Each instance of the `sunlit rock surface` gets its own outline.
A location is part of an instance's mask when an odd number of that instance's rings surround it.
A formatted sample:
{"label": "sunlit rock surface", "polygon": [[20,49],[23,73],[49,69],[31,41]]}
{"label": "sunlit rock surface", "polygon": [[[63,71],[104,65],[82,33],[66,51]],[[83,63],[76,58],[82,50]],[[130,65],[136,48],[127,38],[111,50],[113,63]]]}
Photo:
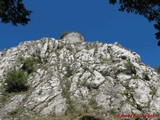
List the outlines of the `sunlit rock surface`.
{"label": "sunlit rock surface", "polygon": [[[101,111],[99,114],[107,115],[114,112],[117,113],[153,113],[160,114],[160,76],[155,71],[155,70],[141,62],[140,57],[137,53],[124,48],[118,43],[111,44],[95,42],[84,42],[84,38],[78,33],[70,33],[61,40],[56,40],[53,38],[43,38],[39,40],[32,41],[28,41],[21,43],[16,47],[9,49],[0,52],[0,85],[3,89],[3,84],[5,80],[5,77],[8,71],[14,68],[21,69],[22,65],[18,60],[21,57],[25,58],[30,57],[37,57],[41,60],[36,71],[29,75],[28,83],[30,87],[27,92],[17,93],[11,96],[1,103],[0,104],[0,119],[11,119],[10,114],[16,111],[22,111],[18,113],[21,119],[25,116],[30,116],[35,115],[39,116],[56,115],[61,115],[66,113],[71,104],[76,110],[80,109],[83,110],[85,105],[89,107],[86,109],[97,111]],[[5,97],[2,93],[0,95],[0,100]],[[149,78],[145,79],[144,74]],[[1,93],[5,92],[1,88]]]}

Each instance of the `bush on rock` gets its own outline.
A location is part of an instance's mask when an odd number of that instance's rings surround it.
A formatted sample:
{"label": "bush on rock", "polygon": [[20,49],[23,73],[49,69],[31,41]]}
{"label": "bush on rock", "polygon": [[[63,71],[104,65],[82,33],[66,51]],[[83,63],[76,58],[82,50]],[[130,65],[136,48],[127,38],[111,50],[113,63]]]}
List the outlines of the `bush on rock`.
{"label": "bush on rock", "polygon": [[13,92],[18,92],[27,91],[28,89],[27,81],[28,77],[28,76],[24,71],[20,70],[15,70],[15,69],[7,73],[6,79],[5,82],[5,91],[10,93]]}

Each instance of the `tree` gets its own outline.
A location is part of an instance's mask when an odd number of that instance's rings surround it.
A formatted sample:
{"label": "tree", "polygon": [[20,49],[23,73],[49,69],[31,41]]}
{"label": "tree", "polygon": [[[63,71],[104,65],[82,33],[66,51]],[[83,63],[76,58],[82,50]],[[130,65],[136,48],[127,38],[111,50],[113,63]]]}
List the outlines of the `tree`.
{"label": "tree", "polygon": [[28,23],[30,20],[31,19],[27,17],[31,14],[31,11],[26,9],[23,3],[23,0],[0,0],[0,22],[3,23],[11,23],[16,26],[19,24],[24,25],[28,24]]}
{"label": "tree", "polygon": [[157,40],[159,40],[158,45],[159,47],[160,45],[160,1],[158,0],[109,0],[110,5],[111,4],[114,4],[118,2],[119,1],[120,6],[119,11],[123,11],[122,12],[126,11],[128,13],[133,13],[144,16],[149,22],[154,21],[157,23],[154,25],[155,29],[159,30],[158,31],[155,35]]}

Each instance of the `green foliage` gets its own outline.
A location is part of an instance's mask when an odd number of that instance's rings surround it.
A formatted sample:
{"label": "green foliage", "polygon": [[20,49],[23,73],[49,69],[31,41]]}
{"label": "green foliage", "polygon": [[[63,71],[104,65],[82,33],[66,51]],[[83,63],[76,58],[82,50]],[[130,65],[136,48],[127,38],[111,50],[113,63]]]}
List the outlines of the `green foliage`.
{"label": "green foliage", "polygon": [[60,39],[62,39],[71,32],[65,32],[60,35]]}
{"label": "green foliage", "polygon": [[37,59],[33,57],[28,57],[30,58],[24,58],[26,59],[22,58],[19,59],[20,61],[23,65],[21,69],[24,71],[25,71],[29,74],[30,74],[36,70],[36,65],[41,62]]}
{"label": "green foliage", "polygon": [[114,117],[117,112],[115,110],[111,109],[112,110],[108,111],[110,115],[114,115]]}
{"label": "green foliage", "polygon": [[76,111],[73,100],[71,100],[70,96],[71,96],[69,91],[71,86],[71,82],[68,78],[64,77],[62,85],[62,95],[65,99],[66,98],[67,107],[66,114],[67,115],[72,113],[73,115]]}
{"label": "green foliage", "polygon": [[[149,22],[152,21],[158,21],[160,17],[159,12],[160,12],[159,7],[160,7],[159,5],[159,1],[157,0],[152,1],[150,0],[119,0],[120,5],[119,11],[125,12],[123,11],[125,11],[129,13],[133,13],[144,16]],[[118,0],[111,0],[109,1],[111,4],[115,4]]]}
{"label": "green foliage", "polygon": [[160,20],[155,24],[154,25],[155,29],[159,31],[159,32],[155,33],[156,39],[158,39],[159,40],[157,45],[160,46],[160,24]]}
{"label": "green foliage", "polygon": [[158,74],[160,74],[160,66],[156,66],[156,68],[155,69]]}
{"label": "green foliage", "polygon": [[110,5],[111,4],[114,4],[118,2],[120,5],[119,11],[123,11],[122,12],[126,11],[128,13],[134,13],[145,17],[149,22],[154,21],[157,23],[154,26],[157,31],[158,29],[158,32],[154,35],[156,35],[156,39],[158,39],[159,40],[158,45],[160,46],[160,13],[159,15],[160,11],[160,3],[159,5],[160,1],[158,0],[109,0]]}
{"label": "green foliage", "polygon": [[52,116],[48,116],[50,115],[46,116],[32,116],[24,120],[79,120],[75,118],[76,119],[71,119],[71,116],[69,115],[66,116],[66,115]]}
{"label": "green foliage", "polygon": [[135,75],[131,77],[131,79],[135,79],[139,78]]}
{"label": "green foliage", "polygon": [[125,73],[129,75],[136,74],[136,72],[135,68],[132,63],[128,60],[128,61],[125,65],[126,69]]}
{"label": "green foliage", "polygon": [[66,72],[65,77],[69,78],[69,77],[73,75],[73,70],[70,65],[66,64],[65,66],[66,68],[66,70],[67,74]]}
{"label": "green foliage", "polygon": [[69,99],[70,99],[70,92],[69,92],[71,85],[71,81],[64,77],[62,85],[63,90],[62,88],[62,94],[64,98]]}
{"label": "green foliage", "polygon": [[6,102],[7,104],[8,100],[10,100],[10,94],[6,93],[3,89],[2,92],[0,95],[0,109]]}
{"label": "green foliage", "polygon": [[24,5],[23,2],[23,0],[0,0],[0,19],[2,23],[10,23],[10,22],[14,25],[20,24],[25,25],[31,20],[27,17],[31,14],[31,11],[27,10]]}
{"label": "green foliage", "polygon": [[5,79],[5,84],[4,88],[5,86],[5,91],[10,93],[13,92],[18,92],[27,91],[28,89],[27,81],[28,77],[28,76],[24,71],[20,70],[15,70],[15,69],[7,73],[6,80]]}
{"label": "green foliage", "polygon": [[95,99],[92,98],[91,100],[90,98],[89,105],[90,106],[94,109],[97,109],[98,107],[98,105]]}
{"label": "green foliage", "polygon": [[154,95],[156,95],[157,90],[155,86],[151,86],[150,89],[151,89],[150,94],[152,95],[152,99]]}
{"label": "green foliage", "polygon": [[70,99],[69,99],[66,101],[68,105],[67,107],[66,114],[75,114],[76,113],[76,109],[74,103],[74,101]]}
{"label": "green foliage", "polygon": [[142,75],[142,77],[143,79],[149,81],[147,80],[151,80],[150,79],[147,73],[145,71]]}
{"label": "green foliage", "polygon": [[13,119],[14,118],[18,117],[18,110],[19,109],[15,110],[9,113],[9,117],[10,115]]}

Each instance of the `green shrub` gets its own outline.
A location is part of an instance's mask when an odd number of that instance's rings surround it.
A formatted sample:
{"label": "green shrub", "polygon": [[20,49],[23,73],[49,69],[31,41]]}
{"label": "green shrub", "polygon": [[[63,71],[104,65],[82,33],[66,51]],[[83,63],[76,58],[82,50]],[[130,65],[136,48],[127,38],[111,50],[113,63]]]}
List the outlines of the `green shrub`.
{"label": "green shrub", "polygon": [[129,75],[136,74],[136,71],[134,66],[128,59],[128,61],[125,65],[126,69],[125,73]]}
{"label": "green shrub", "polygon": [[151,86],[150,89],[151,90],[150,93],[152,95],[152,99],[155,94],[156,96],[157,91],[157,88],[155,86]]}
{"label": "green shrub", "polygon": [[64,75],[69,78],[69,77],[73,75],[73,69],[70,67],[72,66],[66,65],[66,72],[68,72]]}
{"label": "green shrub", "polygon": [[95,99],[93,97],[91,100],[90,98],[89,105],[90,107],[94,109],[97,109],[98,107],[98,105]]}
{"label": "green shrub", "polygon": [[5,84],[4,88],[5,86],[5,91],[10,93],[12,92],[16,92],[27,91],[28,89],[27,81],[28,77],[28,76],[24,71],[20,70],[15,70],[15,69],[7,73],[6,80],[5,79]]}
{"label": "green shrub", "polygon": [[69,32],[65,32],[60,35],[60,39],[63,39],[67,34],[68,36]]}
{"label": "green shrub", "polygon": [[147,73],[143,72],[145,73],[142,73],[142,78],[145,80],[149,81],[150,79]]}
{"label": "green shrub", "polygon": [[160,74],[160,66],[156,66],[155,69],[158,74]]}
{"label": "green shrub", "polygon": [[21,69],[24,71],[25,71],[29,74],[30,74],[36,70],[36,66],[40,61],[33,57],[28,57],[30,58],[27,58],[23,59],[25,58],[20,58],[20,61],[23,65]]}

